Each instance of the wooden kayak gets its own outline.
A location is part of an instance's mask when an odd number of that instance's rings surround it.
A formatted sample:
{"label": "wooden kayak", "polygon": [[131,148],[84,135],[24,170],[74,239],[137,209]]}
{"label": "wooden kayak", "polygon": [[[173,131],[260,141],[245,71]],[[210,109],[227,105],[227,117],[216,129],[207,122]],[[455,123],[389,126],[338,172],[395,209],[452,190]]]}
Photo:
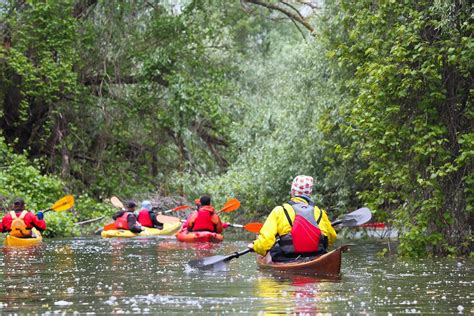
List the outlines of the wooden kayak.
{"label": "wooden kayak", "polygon": [[257,254],[257,263],[260,268],[295,273],[319,276],[337,276],[340,274],[341,266],[342,252],[347,251],[349,245],[344,245],[330,252],[307,261],[284,262],[286,263],[268,261],[267,256],[264,257]]}
{"label": "wooden kayak", "polygon": [[175,235],[178,241],[183,242],[194,243],[207,242],[218,243],[223,241],[224,237],[222,234],[217,234],[219,233],[205,231],[189,232],[185,229],[183,229]]}
{"label": "wooden kayak", "polygon": [[112,238],[116,237],[123,238],[142,237],[153,236],[171,236],[176,234],[179,230],[181,226],[181,223],[164,223],[163,229],[151,228],[145,227],[145,230],[140,233],[134,233],[129,230],[116,230],[118,229],[110,230],[104,230],[100,233],[103,238]]}
{"label": "wooden kayak", "polygon": [[9,235],[6,236],[4,241],[4,245],[6,246],[13,247],[28,247],[37,245],[42,243],[42,238],[41,234],[36,228],[32,228],[32,232],[35,237],[29,238],[21,238]]}

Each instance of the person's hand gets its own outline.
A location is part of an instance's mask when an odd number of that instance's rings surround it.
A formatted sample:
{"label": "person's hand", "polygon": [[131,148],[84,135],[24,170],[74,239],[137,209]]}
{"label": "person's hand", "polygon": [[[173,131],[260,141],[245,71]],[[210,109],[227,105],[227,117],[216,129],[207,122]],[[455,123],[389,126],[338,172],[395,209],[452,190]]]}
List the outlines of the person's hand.
{"label": "person's hand", "polygon": [[225,229],[229,227],[230,225],[230,223],[223,223],[222,225],[223,229]]}
{"label": "person's hand", "polygon": [[252,243],[250,243],[246,246],[253,251],[254,251],[254,244]]}
{"label": "person's hand", "polygon": [[36,213],[36,215],[39,220],[43,220],[44,216],[44,215],[42,211],[40,211]]}

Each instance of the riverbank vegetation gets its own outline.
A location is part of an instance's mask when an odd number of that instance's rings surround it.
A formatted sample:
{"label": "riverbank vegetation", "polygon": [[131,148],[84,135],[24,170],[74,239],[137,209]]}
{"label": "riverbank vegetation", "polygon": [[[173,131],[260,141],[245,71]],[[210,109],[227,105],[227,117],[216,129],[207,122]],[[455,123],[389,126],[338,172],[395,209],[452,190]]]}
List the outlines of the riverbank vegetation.
{"label": "riverbank vegetation", "polygon": [[110,214],[113,210],[102,201],[109,196],[134,197],[150,194],[186,196],[190,200],[205,192],[211,194],[219,205],[232,195],[242,201],[241,219],[262,219],[272,208],[287,199],[292,178],[298,174],[312,175],[316,178],[315,200],[334,217],[364,205],[373,209],[377,220],[390,222],[402,231],[399,250],[403,255],[468,255],[472,250],[474,190],[473,162],[474,150],[473,66],[474,52],[472,8],[468,1],[337,1],[333,2],[235,1],[60,1],[6,1],[0,4],[0,28],[4,39],[0,49],[0,95],[4,105],[0,109],[1,148],[0,193],[7,203],[13,196],[22,195],[32,208],[45,208],[67,192],[76,195],[75,213],[49,213],[50,235],[72,235],[78,232],[73,222]]}

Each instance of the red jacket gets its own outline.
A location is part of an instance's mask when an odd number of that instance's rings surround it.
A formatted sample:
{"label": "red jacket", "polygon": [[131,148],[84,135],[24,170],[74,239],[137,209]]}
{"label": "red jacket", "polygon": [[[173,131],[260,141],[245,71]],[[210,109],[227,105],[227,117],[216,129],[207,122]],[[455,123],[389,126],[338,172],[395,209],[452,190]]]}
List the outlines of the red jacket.
{"label": "red jacket", "polygon": [[[26,227],[30,229],[34,227],[40,231],[44,231],[46,228],[46,222],[43,220],[39,220],[36,216],[36,215],[31,212],[29,212],[25,215],[24,220]],[[11,230],[12,217],[11,217],[10,213],[8,213],[3,217],[2,222],[2,232],[7,232]],[[21,212],[20,210],[19,212],[15,212],[18,217],[20,216]]]}
{"label": "red jacket", "polygon": [[221,233],[223,228],[222,223],[219,217],[215,212],[214,208],[210,205],[206,205],[199,208],[199,210],[192,213],[187,220],[188,230],[191,231],[210,231],[212,232]]}
{"label": "red jacket", "polygon": [[155,212],[153,210],[149,210],[145,208],[139,212],[137,220],[142,226],[153,228],[163,229],[163,223],[158,222]]}

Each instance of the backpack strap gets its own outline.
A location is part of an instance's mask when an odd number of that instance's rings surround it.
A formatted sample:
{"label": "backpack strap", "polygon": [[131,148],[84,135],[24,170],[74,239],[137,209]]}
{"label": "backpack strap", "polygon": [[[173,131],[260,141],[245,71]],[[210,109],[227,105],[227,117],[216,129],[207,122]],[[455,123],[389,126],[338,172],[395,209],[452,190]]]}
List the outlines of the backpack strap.
{"label": "backpack strap", "polygon": [[283,204],[282,207],[284,211],[286,217],[291,227],[292,227],[293,224],[287,210],[285,206],[285,204]]}
{"label": "backpack strap", "polygon": [[28,212],[25,210],[23,211],[21,212],[23,213],[21,213],[19,218],[22,219],[24,219]]}
{"label": "backpack strap", "polygon": [[13,220],[17,218],[16,213],[15,211],[10,211],[10,216],[11,214],[12,220]]}
{"label": "backpack strap", "polygon": [[320,214],[317,220],[316,221],[318,225],[318,227],[322,218],[323,212],[323,210],[322,210],[318,208],[318,209],[320,212]]}

